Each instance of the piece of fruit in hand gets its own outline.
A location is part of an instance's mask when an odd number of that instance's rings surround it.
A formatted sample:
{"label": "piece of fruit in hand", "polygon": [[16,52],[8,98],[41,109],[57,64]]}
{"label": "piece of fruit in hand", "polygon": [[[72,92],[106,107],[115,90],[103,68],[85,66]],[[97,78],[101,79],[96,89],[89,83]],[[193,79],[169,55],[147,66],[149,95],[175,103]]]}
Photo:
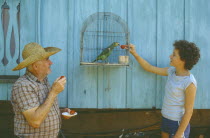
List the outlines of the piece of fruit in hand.
{"label": "piece of fruit in hand", "polygon": [[121,47],[120,45],[121,49],[125,49],[125,47],[129,46],[127,45],[121,45]]}
{"label": "piece of fruit in hand", "polygon": [[61,76],[60,79],[64,78],[64,76]]}
{"label": "piece of fruit in hand", "polygon": [[70,114],[72,115],[75,114],[75,110],[70,110]]}

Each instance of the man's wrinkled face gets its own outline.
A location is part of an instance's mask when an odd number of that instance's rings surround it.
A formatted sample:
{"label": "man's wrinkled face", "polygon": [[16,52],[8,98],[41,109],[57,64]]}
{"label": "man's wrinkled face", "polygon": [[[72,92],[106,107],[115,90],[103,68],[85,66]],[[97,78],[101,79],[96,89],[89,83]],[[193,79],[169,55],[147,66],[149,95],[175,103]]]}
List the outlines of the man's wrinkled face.
{"label": "man's wrinkled face", "polygon": [[49,57],[42,60],[38,61],[34,64],[36,64],[36,69],[39,75],[44,75],[42,76],[46,75],[46,76],[51,73],[50,65],[51,66],[53,64],[49,58]]}

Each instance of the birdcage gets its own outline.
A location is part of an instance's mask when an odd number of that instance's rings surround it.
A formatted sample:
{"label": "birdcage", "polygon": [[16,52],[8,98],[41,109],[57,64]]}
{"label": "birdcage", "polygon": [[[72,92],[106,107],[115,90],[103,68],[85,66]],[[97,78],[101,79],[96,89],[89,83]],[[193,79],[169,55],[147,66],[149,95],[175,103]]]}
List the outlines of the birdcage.
{"label": "birdcage", "polygon": [[[128,45],[129,43],[129,32],[128,27],[124,20],[121,17],[109,12],[99,12],[89,16],[83,24],[83,27],[81,31],[81,41],[80,50],[81,54],[80,61],[81,65],[102,65],[125,66],[129,65],[129,51],[120,47],[120,45]],[[109,56],[104,60],[98,60],[94,62],[93,61],[109,46],[114,42],[118,42],[119,46],[114,47],[114,48]]]}

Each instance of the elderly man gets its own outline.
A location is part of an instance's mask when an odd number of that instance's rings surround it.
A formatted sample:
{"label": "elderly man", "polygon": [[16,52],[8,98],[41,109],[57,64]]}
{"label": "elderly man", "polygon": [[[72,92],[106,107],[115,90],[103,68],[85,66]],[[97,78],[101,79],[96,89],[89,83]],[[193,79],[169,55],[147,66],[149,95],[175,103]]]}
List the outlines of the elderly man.
{"label": "elderly man", "polygon": [[[36,43],[28,43],[24,48],[22,53],[23,61],[14,68],[13,71],[22,69],[26,67],[26,71],[25,75],[21,76],[15,83],[12,90],[11,101],[15,115],[14,120],[14,131],[15,135],[21,138],[55,138],[58,136],[59,130],[61,127],[61,123],[60,112],[58,104],[57,95],[64,90],[66,79],[65,77],[61,78],[60,77],[56,79],[51,88],[50,86],[47,77],[51,72],[50,66],[53,64],[49,58],[51,55],[55,54],[61,50],[61,49],[53,47],[49,47],[45,48]],[[71,111],[67,108],[62,111]]]}

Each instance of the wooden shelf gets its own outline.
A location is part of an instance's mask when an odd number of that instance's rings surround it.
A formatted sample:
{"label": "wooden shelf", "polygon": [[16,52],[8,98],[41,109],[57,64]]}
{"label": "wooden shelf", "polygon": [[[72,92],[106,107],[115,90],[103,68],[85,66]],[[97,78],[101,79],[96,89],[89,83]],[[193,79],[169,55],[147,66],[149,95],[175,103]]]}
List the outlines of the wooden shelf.
{"label": "wooden shelf", "polygon": [[129,64],[124,64],[110,63],[100,63],[94,62],[96,63],[84,62],[80,62],[80,65],[84,65],[93,66],[129,66]]}

